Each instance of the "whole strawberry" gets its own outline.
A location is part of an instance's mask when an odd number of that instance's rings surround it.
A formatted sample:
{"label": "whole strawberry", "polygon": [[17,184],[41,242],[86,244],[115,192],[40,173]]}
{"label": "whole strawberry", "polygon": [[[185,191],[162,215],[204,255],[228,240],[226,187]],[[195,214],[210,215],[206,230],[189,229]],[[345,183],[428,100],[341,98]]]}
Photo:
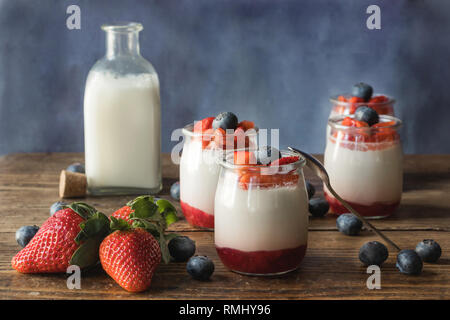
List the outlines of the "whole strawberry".
{"label": "whole strawberry", "polygon": [[[45,222],[36,234],[26,246],[14,256],[11,263],[13,268],[22,273],[51,273],[66,272],[68,266],[72,264],[76,264],[82,267],[93,265],[98,261],[98,254],[95,253],[96,248],[91,241],[95,241],[98,247],[101,241],[109,231],[109,222],[108,218],[91,207],[83,203],[73,203],[66,208],[58,211]],[[84,243],[90,243],[86,247]]]}
{"label": "whole strawberry", "polygon": [[176,235],[172,234],[166,237],[164,233],[166,227],[177,220],[176,210],[169,201],[161,199],[155,202],[151,196],[142,196],[131,201],[124,207],[115,212],[111,217],[110,229],[114,231],[102,241],[99,251],[100,262],[103,268],[121,287],[130,292],[140,292],[149,288],[155,270],[162,260],[167,264],[171,258],[166,242]]}
{"label": "whole strawberry", "polygon": [[113,213],[112,216],[113,217],[117,219],[122,219],[126,221],[130,224],[132,224],[132,220],[130,220],[130,217],[129,217],[132,212],[134,212],[130,206],[126,205],[127,206],[124,206]]}
{"label": "whole strawberry", "polygon": [[131,292],[140,292],[146,290],[150,285],[155,270],[161,260],[161,251],[158,241],[148,232],[141,228],[130,229],[126,230],[119,230],[115,231],[104,239],[100,246],[100,261],[104,270],[124,289]]}

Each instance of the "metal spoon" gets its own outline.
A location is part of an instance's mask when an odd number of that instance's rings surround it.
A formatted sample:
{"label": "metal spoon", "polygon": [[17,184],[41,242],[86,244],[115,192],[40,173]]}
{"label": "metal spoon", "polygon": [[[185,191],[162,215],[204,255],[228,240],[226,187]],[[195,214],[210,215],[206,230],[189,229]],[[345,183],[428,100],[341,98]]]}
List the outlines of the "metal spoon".
{"label": "metal spoon", "polygon": [[344,200],[337,194],[331,186],[329,176],[326,170],[320,162],[315,158],[309,154],[302,151],[298,149],[292,147],[288,147],[288,149],[294,152],[301,154],[305,158],[306,162],[306,166],[312,170],[325,184],[332,195],[347,209],[361,220],[373,231],[379,236],[399,251],[402,251],[396,244],[380,231],[376,228],[366,219],[355,210]]}

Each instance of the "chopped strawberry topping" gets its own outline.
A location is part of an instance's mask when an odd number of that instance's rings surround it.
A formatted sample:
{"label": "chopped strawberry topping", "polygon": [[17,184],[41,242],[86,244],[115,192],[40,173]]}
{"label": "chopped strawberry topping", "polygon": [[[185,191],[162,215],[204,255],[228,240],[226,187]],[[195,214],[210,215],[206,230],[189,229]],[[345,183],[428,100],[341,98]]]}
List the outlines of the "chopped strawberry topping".
{"label": "chopped strawberry topping", "polygon": [[234,164],[241,165],[250,165],[255,164],[257,163],[256,158],[253,152],[245,151],[238,151],[234,152]]}
{"label": "chopped strawberry topping", "polygon": [[245,131],[246,131],[255,127],[254,122],[246,120],[244,120],[239,123],[238,124],[237,128],[241,128]]}
{"label": "chopped strawberry topping", "polygon": [[209,117],[199,121],[197,121],[194,126],[194,132],[197,133],[202,133],[206,131],[207,130],[212,128],[212,123],[215,118],[213,117]]}
{"label": "chopped strawberry topping", "polygon": [[369,103],[383,103],[388,101],[389,99],[389,98],[383,95],[379,95],[379,96],[372,97],[369,101]]}
{"label": "chopped strawberry topping", "polygon": [[290,156],[288,157],[283,157],[274,161],[269,165],[271,166],[278,166],[293,163],[299,160],[299,156]]}

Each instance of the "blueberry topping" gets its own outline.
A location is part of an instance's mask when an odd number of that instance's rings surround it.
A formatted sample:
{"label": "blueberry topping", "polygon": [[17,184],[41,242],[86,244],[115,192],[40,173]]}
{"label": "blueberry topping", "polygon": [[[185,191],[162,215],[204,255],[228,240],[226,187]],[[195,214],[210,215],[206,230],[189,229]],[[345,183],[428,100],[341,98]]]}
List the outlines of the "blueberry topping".
{"label": "blueberry topping", "polygon": [[256,156],[257,164],[262,164],[266,165],[282,157],[281,153],[277,148],[270,146],[263,146],[257,150],[255,154]]}
{"label": "blueberry topping", "polygon": [[85,173],[85,168],[84,164],[78,163],[74,163],[70,165],[66,168],[66,171],[74,172],[79,173]]}
{"label": "blueberry topping", "polygon": [[311,199],[315,193],[315,188],[310,182],[306,181],[306,188],[308,196],[308,199]]}
{"label": "blueberry topping", "polygon": [[194,279],[203,281],[208,280],[214,271],[214,264],[211,259],[205,256],[193,256],[195,257],[191,257],[187,263],[186,269],[187,271]]}
{"label": "blueberry topping", "polygon": [[187,260],[195,254],[196,248],[195,242],[186,236],[179,236],[169,241],[168,246],[169,251],[174,260],[178,262],[188,261]]}
{"label": "blueberry topping", "polygon": [[236,115],[231,112],[223,112],[216,116],[216,117],[213,121],[212,125],[213,129],[216,129],[221,128],[225,130],[227,129],[231,129],[235,130],[238,124],[238,119]]}
{"label": "blueberry topping", "polygon": [[337,218],[336,223],[336,225],[339,231],[344,234],[346,235],[353,236],[359,234],[363,225],[362,221],[357,217],[353,214],[349,213],[344,213],[346,214],[342,214]]}
{"label": "blueberry topping", "polygon": [[175,199],[176,200],[180,200],[180,184],[178,180],[177,182],[173,183],[170,189],[170,193],[171,197]]}
{"label": "blueberry topping", "polygon": [[68,205],[67,204],[67,203],[62,201],[58,201],[54,203],[53,203],[50,208],[50,216],[52,216],[58,211],[64,209],[64,206]]}
{"label": "blueberry topping", "polygon": [[380,265],[387,259],[389,254],[387,249],[385,245],[377,241],[372,241],[364,244],[360,249],[359,254],[359,258],[362,263],[367,266],[374,265],[382,266]]}
{"label": "blueberry topping", "polygon": [[17,242],[21,247],[25,247],[35,235],[38,231],[40,227],[34,226],[21,226],[16,232],[15,237]]}
{"label": "blueberry topping", "polygon": [[325,199],[321,198],[316,198],[309,200],[309,212],[315,217],[322,217],[328,212],[329,208],[329,204]]}
{"label": "blueberry topping", "polygon": [[367,123],[370,127],[371,126],[379,122],[379,116],[377,112],[373,109],[367,106],[361,106],[356,109],[354,116],[355,119],[359,121],[363,121]]}
{"label": "blueberry topping", "polygon": [[401,273],[408,274],[420,274],[422,270],[423,264],[422,260],[418,254],[413,250],[408,249],[406,250],[401,250],[397,257],[397,261],[396,266],[399,270]]}
{"label": "blueberry topping", "polygon": [[415,250],[416,252],[421,258],[424,262],[435,262],[440,258],[442,251],[440,245],[435,241],[431,239],[425,239],[417,245]]}
{"label": "blueberry topping", "polygon": [[366,101],[370,100],[370,97],[371,99],[373,92],[373,88],[369,85],[361,82],[356,84],[355,84],[352,89],[352,95],[356,97],[362,98]]}

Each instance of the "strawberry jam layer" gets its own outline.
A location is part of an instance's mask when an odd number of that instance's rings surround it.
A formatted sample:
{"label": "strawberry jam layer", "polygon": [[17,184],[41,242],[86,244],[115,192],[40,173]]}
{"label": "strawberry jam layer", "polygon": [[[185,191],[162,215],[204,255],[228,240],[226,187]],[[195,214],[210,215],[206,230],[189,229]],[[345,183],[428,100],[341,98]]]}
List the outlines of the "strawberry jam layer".
{"label": "strawberry jam layer", "polygon": [[[393,203],[388,203],[376,202],[370,205],[365,205],[352,202],[346,200],[350,205],[354,209],[363,216],[368,217],[387,217],[391,215],[399,207],[400,201]],[[325,197],[328,202],[330,206],[330,212],[340,215],[340,214],[349,212],[337,199],[330,195],[325,191]]]}
{"label": "strawberry jam layer", "polygon": [[201,227],[214,229],[214,215],[208,214],[203,211],[193,207],[182,201],[180,201],[181,208],[186,219],[191,225]]}
{"label": "strawberry jam layer", "polygon": [[307,245],[302,245],[298,247],[288,249],[265,251],[256,251],[248,252],[235,249],[220,247],[216,247],[217,252],[223,264],[230,269],[234,271],[250,274],[275,274],[290,271],[297,268],[305,256]]}

